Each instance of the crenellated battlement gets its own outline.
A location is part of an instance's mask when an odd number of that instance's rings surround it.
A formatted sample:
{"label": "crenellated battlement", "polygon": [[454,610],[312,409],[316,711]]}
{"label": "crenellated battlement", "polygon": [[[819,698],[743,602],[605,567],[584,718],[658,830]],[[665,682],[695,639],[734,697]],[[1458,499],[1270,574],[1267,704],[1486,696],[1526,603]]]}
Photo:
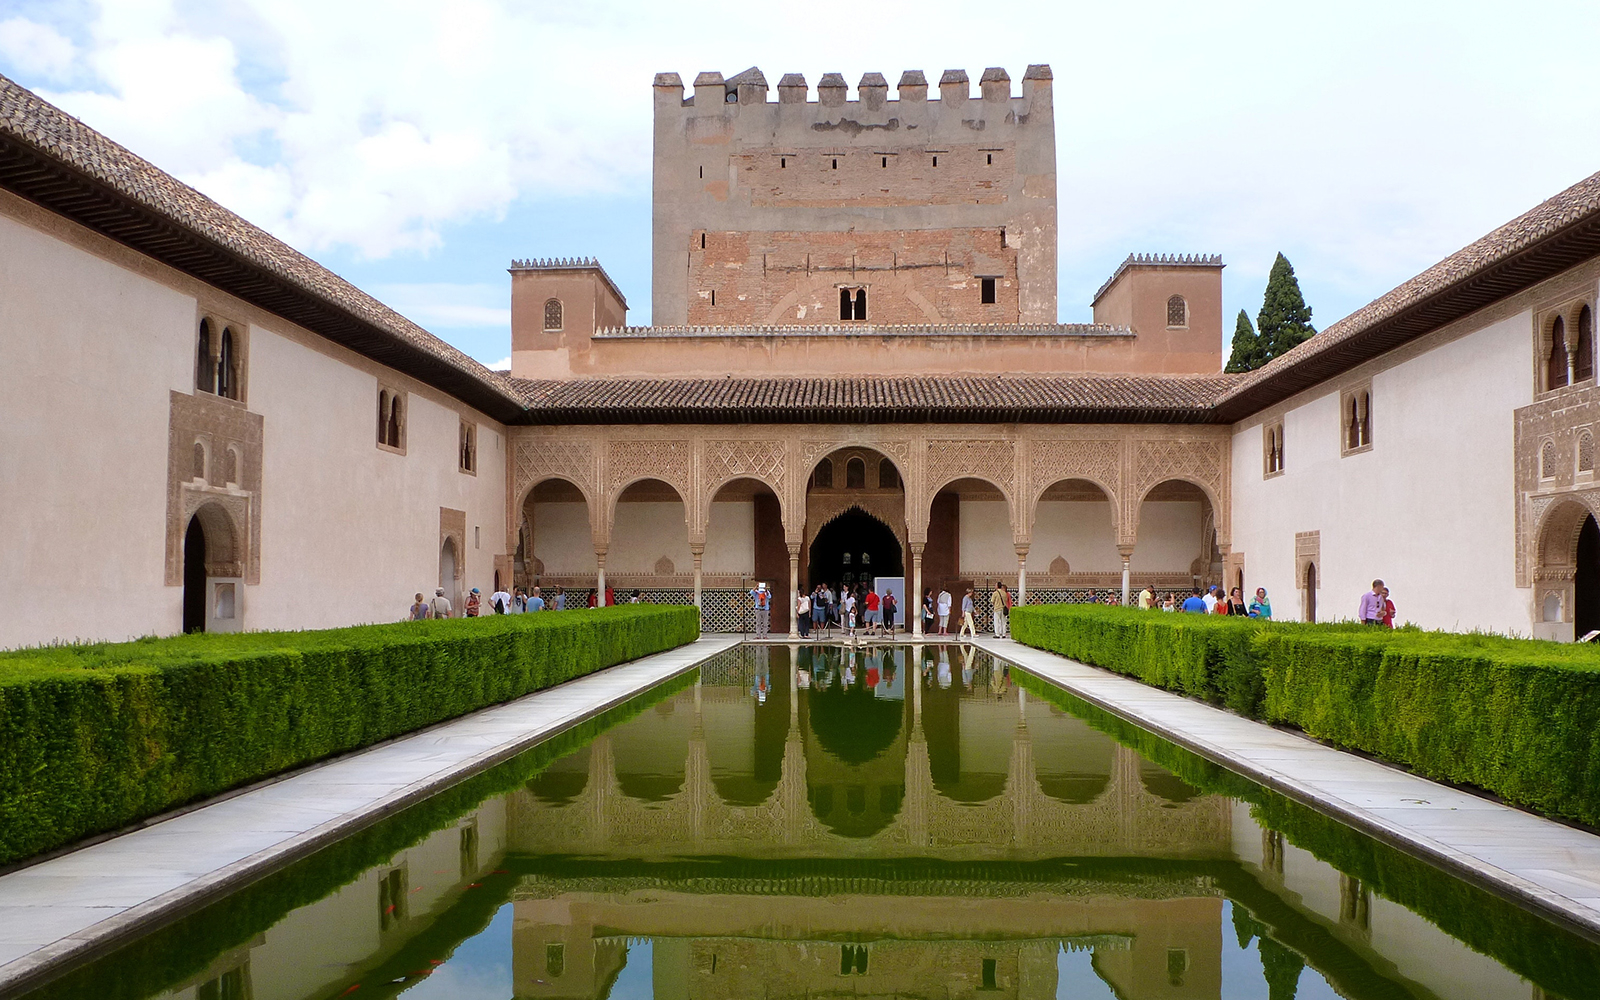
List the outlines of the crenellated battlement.
{"label": "crenellated battlement", "polygon": [[1183,267],[1188,268],[1199,267],[1220,269],[1225,266],[1221,254],[1148,254],[1130,253],[1095,293],[1093,301],[1098,302],[1128,269],[1134,267]]}
{"label": "crenellated battlement", "polygon": [[569,269],[571,268],[600,267],[598,260],[592,257],[579,257],[575,258],[545,258],[513,259],[510,266],[510,270]]}
{"label": "crenellated battlement", "polygon": [[[703,71],[694,78],[693,92],[685,96],[683,79],[677,72],[660,72],[654,80],[658,103],[700,109],[769,104],[838,107],[859,105],[873,111],[888,104],[929,103],[927,78],[922,70],[906,70],[900,77],[894,101],[890,101],[888,80],[881,72],[866,72],[857,84],[855,101],[848,98],[848,85],[841,73],[825,73],[817,84],[813,98],[803,73],[786,73],[779,79],[776,103],[770,99],[766,77],[754,66],[726,79],[719,71]],[[1003,67],[987,67],[980,76],[977,100],[988,101],[1027,100],[1038,95],[1042,88],[1049,88],[1054,77],[1048,64],[1030,64],[1023,76],[1020,96],[1011,93],[1011,78]],[[940,77],[935,102],[947,105],[973,100],[969,75],[964,69],[946,69]]]}

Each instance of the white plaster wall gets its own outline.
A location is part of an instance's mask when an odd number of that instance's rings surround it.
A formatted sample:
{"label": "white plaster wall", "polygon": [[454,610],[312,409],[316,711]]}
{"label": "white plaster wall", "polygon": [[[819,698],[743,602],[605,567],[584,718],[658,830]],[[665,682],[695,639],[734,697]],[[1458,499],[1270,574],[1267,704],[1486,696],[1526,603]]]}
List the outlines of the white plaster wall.
{"label": "white plaster wall", "polygon": [[197,321],[195,300],[0,214],[0,369],[5,373],[0,398],[0,573],[11,593],[6,614],[0,616],[0,648],[61,639],[123,639],[180,628],[182,589],[164,587],[167,448],[170,390],[193,387],[192,342]]}
{"label": "white plaster wall", "polygon": [[[415,592],[430,593],[440,580],[440,507],[466,512],[464,592],[476,586],[486,595],[493,592],[493,556],[504,551],[505,434],[501,427],[462,407],[448,406],[420,392],[409,392],[405,455],[383,450],[375,445],[376,376],[259,326],[251,328],[249,407],[264,416],[262,571],[260,586],[246,588],[245,625],[251,629],[308,628],[404,619]],[[478,475],[458,472],[459,421],[464,413],[479,419]]]}
{"label": "white plaster wall", "polygon": [[675,572],[688,573],[693,569],[684,504],[680,501],[664,502],[617,502],[607,555],[607,573],[626,574],[654,573],[656,563],[663,555],[673,560]]}
{"label": "white plaster wall", "polygon": [[581,575],[592,576],[598,571],[591,530],[588,504],[583,502],[534,503],[532,532],[534,557],[543,563],[545,573],[555,575]]}
{"label": "white plaster wall", "polygon": [[[1046,573],[1056,556],[1065,556],[1072,572],[1121,572],[1121,558],[1116,548],[1110,502],[1041,501],[1026,562],[1029,573]],[[1141,512],[1138,543],[1129,564],[1134,571],[1187,571],[1201,550],[1202,507],[1197,501],[1147,502]],[[960,505],[959,564],[964,575],[1015,573],[1015,557],[1007,503],[1000,501],[963,501]]]}
{"label": "white plaster wall", "polygon": [[1303,605],[1295,574],[1295,532],[1320,531],[1318,619],[1354,618],[1361,593],[1379,576],[1389,584],[1400,618],[1430,628],[1531,632],[1531,590],[1516,589],[1512,410],[1533,400],[1531,315],[1522,313],[1445,344],[1373,376],[1373,447],[1369,452],[1340,458],[1339,390],[1335,386],[1285,412],[1285,472],[1269,480],[1263,480],[1259,422],[1236,426],[1233,450],[1232,551],[1242,553],[1246,587],[1267,586],[1277,618],[1300,619]]}
{"label": "white plaster wall", "polygon": [[755,558],[755,507],[753,501],[726,501],[710,503],[705,552],[702,561],[703,573],[753,575]]}
{"label": "white plaster wall", "polygon": [[[14,590],[9,614],[0,617],[0,646],[9,647],[66,638],[112,639],[179,631],[183,588],[165,585],[166,487],[170,391],[191,392],[199,304],[182,279],[158,280],[0,214],[0,352],[8,378],[0,399],[0,531],[0,572]],[[243,625],[249,629],[310,628],[402,619],[416,591],[431,591],[439,579],[439,507],[467,512],[464,586],[491,590],[494,554],[503,552],[504,428],[428,392],[410,392],[406,456],[380,451],[375,443],[376,378],[337,348],[315,348],[258,323],[249,328],[248,408],[264,417],[260,584],[243,589]],[[457,472],[458,413],[478,419],[477,476]],[[213,304],[239,315],[249,312],[219,295]]]}

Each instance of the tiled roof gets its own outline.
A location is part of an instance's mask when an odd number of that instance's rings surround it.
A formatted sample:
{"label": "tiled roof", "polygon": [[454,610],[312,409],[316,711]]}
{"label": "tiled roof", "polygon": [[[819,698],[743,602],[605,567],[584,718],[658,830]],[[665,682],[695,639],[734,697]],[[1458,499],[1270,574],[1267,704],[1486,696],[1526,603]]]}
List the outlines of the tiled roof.
{"label": "tiled roof", "polygon": [[1600,253],[1600,176],[1597,172],[1443,260],[1256,371],[1246,375],[1220,400],[1219,415],[1227,421],[1237,420],[1358,365],[1408,341],[1553,276]]}
{"label": "tiled roof", "polygon": [[941,376],[897,377],[585,379],[569,380],[508,380],[529,404],[529,422],[541,424],[590,423],[967,422],[1210,422],[1213,404],[1240,376],[1190,377],[1086,375],[1082,376]]}
{"label": "tiled roof", "polygon": [[883,325],[863,323],[838,323],[811,325],[752,325],[730,326],[693,325],[606,328],[597,332],[594,338],[607,340],[626,339],[764,338],[777,337],[814,338],[921,338],[944,337],[969,338],[1133,337],[1131,328],[1106,324],[927,324]]}
{"label": "tiled roof", "polygon": [[279,240],[7,78],[0,76],[0,185],[50,209],[395,368],[434,385],[504,420],[513,417],[516,403],[487,368]]}

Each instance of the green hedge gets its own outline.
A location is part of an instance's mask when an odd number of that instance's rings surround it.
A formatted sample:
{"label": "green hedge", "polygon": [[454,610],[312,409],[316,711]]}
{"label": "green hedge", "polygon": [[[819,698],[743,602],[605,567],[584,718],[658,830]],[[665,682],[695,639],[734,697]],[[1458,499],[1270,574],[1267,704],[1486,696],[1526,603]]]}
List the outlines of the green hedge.
{"label": "green hedge", "polygon": [[359,748],[644,655],[680,646],[698,636],[698,609],[690,606],[637,606],[367,626],[310,632],[195,635],[112,644],[59,646],[0,654],[0,863],[21,859],[328,756]]}
{"label": "green hedge", "polygon": [[1600,825],[1600,651],[1593,647],[1486,635],[1379,629],[1355,624],[1312,625],[1074,605],[1041,605],[1015,608],[1011,630],[1018,641],[1227,707],[1248,717],[1296,726],[1315,737],[1386,759],[1430,778],[1482,787],[1513,803],[1554,816]]}

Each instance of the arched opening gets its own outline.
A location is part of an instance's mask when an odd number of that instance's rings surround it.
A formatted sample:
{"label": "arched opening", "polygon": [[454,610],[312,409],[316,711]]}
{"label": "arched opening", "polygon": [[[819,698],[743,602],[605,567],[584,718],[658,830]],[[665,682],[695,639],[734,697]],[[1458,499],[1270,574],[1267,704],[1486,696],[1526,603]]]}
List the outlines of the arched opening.
{"label": "arched opening", "polygon": [[859,457],[852,457],[846,463],[846,479],[845,488],[850,489],[866,489],[866,469],[864,461]]}
{"label": "arched opening", "polygon": [[[1121,559],[1116,540],[1115,507],[1109,494],[1098,484],[1084,479],[1063,479],[1052,484],[1041,493],[1034,507],[1030,549],[1027,556],[1028,590],[1040,600],[1055,602],[1086,597],[1085,590],[1103,591],[1114,587],[1120,595]],[[1010,581],[1015,575],[1014,563],[1005,558],[1011,554],[1009,548],[998,551],[994,573]],[[1147,581],[1172,587],[1172,579],[1158,576]],[[1135,589],[1147,580],[1143,575],[1134,581]],[[1187,575],[1178,581],[1188,585]]]}
{"label": "arched opening", "polygon": [[807,589],[821,584],[849,588],[860,585],[870,588],[878,576],[901,577],[904,573],[901,544],[894,532],[882,521],[858,508],[851,508],[821,528],[809,549]]}
{"label": "arched opening", "polygon": [[1315,563],[1307,563],[1304,580],[1304,604],[1305,610],[1304,621],[1314,624],[1317,620],[1317,571]]}
{"label": "arched opening", "polygon": [[563,330],[564,320],[564,312],[561,300],[552,297],[546,300],[544,307],[543,329],[548,332],[557,332]]}
{"label": "arched opening", "polygon": [[536,483],[523,499],[513,572],[513,584],[530,589],[538,585],[549,608],[556,586],[566,591],[566,608],[586,607],[596,583],[598,564],[593,543],[589,503],[581,490],[568,480],[551,478]]}
{"label": "arched opening", "polygon": [[678,490],[663,480],[646,477],[629,485],[615,499],[606,561],[607,586],[615,591],[617,603],[624,603],[633,590],[650,591],[652,601],[669,603],[689,603],[692,599],[692,557],[689,545],[687,506]]}
{"label": "arched opening", "polygon": [[747,595],[757,582],[765,582],[772,594],[767,628],[778,634],[789,631],[791,602],[787,544],[780,500],[769,484],[753,478],[739,477],[718,486],[706,511],[706,536],[702,565],[704,577],[702,599],[702,616],[707,630],[745,631],[757,627],[755,610]]}
{"label": "arched opening", "polygon": [[1130,559],[1130,576],[1149,582],[1157,590],[1184,590],[1196,586],[1203,588],[1223,583],[1223,561],[1217,538],[1215,510],[1206,492],[1196,484],[1181,480],[1169,480],[1151,487],[1140,504],[1135,547]]}
{"label": "arched opening", "polygon": [[552,763],[537,775],[526,783],[526,789],[543,804],[551,806],[562,806],[570,804],[579,797],[587,786],[591,761],[591,746],[585,746]]}
{"label": "arched opening", "polygon": [[1577,541],[1573,608],[1574,638],[1580,638],[1592,631],[1600,629],[1600,526],[1591,514],[1585,518]]}
{"label": "arched opening", "polygon": [[1140,760],[1140,779],[1146,790],[1165,800],[1164,806],[1169,808],[1189,801],[1200,796],[1200,791],[1160,766],[1146,760]]}
{"label": "arched opening", "polygon": [[996,700],[990,692],[991,672],[1003,668],[991,662],[977,664],[970,645],[953,654],[950,644],[926,648],[925,655],[933,657],[931,675],[935,683],[924,687],[922,721],[927,747],[929,772],[934,790],[943,798],[969,805],[990,801],[1005,792],[1017,733],[1015,699]]}
{"label": "arched opening", "polygon": [[612,752],[618,787],[623,794],[647,804],[662,802],[678,794],[684,786],[687,767],[686,751],[694,735],[695,720],[693,711],[678,711],[682,704],[679,699],[668,698],[612,733]]}
{"label": "arched opening", "polygon": [[1550,337],[1550,348],[1547,361],[1547,389],[1554,389],[1568,385],[1568,354],[1565,335],[1565,325],[1562,317],[1556,317],[1552,325]]}
{"label": "arched opening", "polygon": [[238,397],[235,364],[234,340],[231,328],[225,328],[222,332],[217,370],[217,394],[234,400]]}
{"label": "arched opening", "polygon": [[461,570],[458,551],[454,538],[446,538],[441,546],[438,587],[443,588],[445,598],[451,602],[452,615],[459,617],[463,612],[459,584]]}
{"label": "arched opening", "polygon": [[887,458],[880,459],[878,472],[879,476],[878,483],[880,489],[893,489],[902,488],[903,484],[901,483],[898,471],[891,460]]}
{"label": "arched opening", "polygon": [[[825,647],[802,651],[801,667],[809,667],[814,680],[811,688],[801,693],[800,712],[801,732],[806,745],[806,775],[808,799],[813,815],[833,832],[845,837],[869,837],[890,826],[903,804],[906,784],[905,765],[908,732],[906,700],[878,697],[870,679],[884,670],[878,652]],[[903,651],[894,651],[892,661],[897,665]]]}
{"label": "arched opening", "polygon": [[1187,327],[1187,309],[1185,299],[1180,295],[1171,295],[1167,303],[1167,327]]}
{"label": "arched opening", "polygon": [[1577,324],[1578,328],[1574,373],[1577,380],[1586,380],[1594,376],[1593,318],[1591,308],[1585,304],[1580,311]]}
{"label": "arched opening", "polygon": [[215,392],[214,369],[211,354],[211,325],[209,320],[201,319],[197,342],[195,378],[196,391]]}
{"label": "arched opening", "polygon": [[953,633],[958,627],[960,602],[966,585],[974,586],[978,628],[983,629],[987,606],[988,577],[1016,581],[1016,568],[1011,509],[1007,496],[994,484],[978,478],[961,478],[942,486],[932,499],[923,562],[923,586],[937,595],[942,588],[951,592],[953,609],[950,628]]}
{"label": "arched opening", "polygon": [[185,633],[205,631],[207,594],[206,547],[205,532],[197,515],[191,518],[185,535],[184,546],[183,618],[181,630]]}

